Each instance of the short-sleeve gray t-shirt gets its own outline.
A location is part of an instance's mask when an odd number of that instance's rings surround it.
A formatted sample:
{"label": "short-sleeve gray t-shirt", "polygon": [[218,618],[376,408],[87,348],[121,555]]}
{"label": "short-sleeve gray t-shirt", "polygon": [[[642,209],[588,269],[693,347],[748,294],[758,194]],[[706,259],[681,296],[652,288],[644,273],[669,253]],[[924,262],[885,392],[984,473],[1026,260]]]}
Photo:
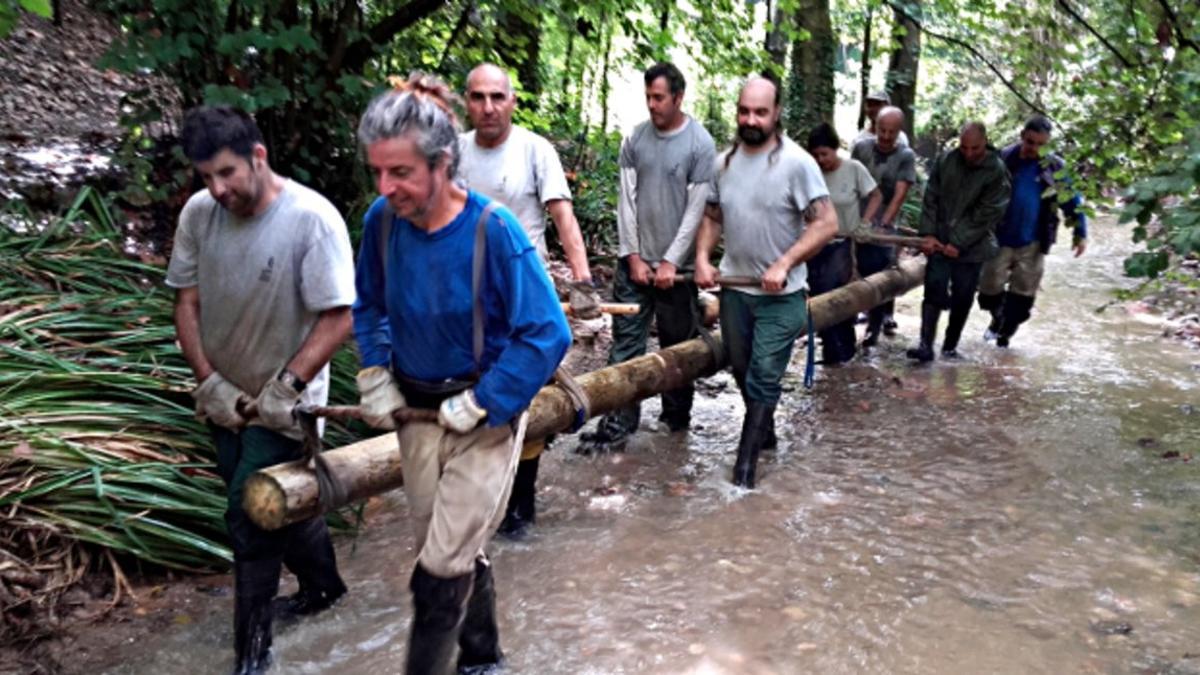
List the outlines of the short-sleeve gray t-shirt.
{"label": "short-sleeve gray t-shirt", "polygon": [[[661,132],[649,121],[639,124],[622,144],[619,162],[621,169],[635,169],[637,178],[636,194],[638,253],[645,262],[656,263],[663,259],[678,233],[686,209],[689,185],[709,183],[712,178],[715,144],[703,125],[689,117],[685,126],[674,132]],[[689,263],[694,257],[694,241],[683,258]]]}
{"label": "short-sleeve gray t-shirt", "polygon": [[843,159],[839,167],[832,172],[823,174],[838,220],[838,236],[851,236],[861,223],[861,203],[876,187],[876,182],[865,167],[855,159]]}
{"label": "short-sleeve gray t-shirt", "polygon": [[571,193],[557,152],[548,140],[521,127],[514,125],[504,143],[494,148],[484,148],[475,142],[475,130],[460,135],[461,160],[459,173],[469,188],[505,205],[514,213],[544,262],[547,258],[545,204],[551,200],[571,199]]}
{"label": "short-sleeve gray t-shirt", "polygon": [[884,153],[878,149],[875,138],[870,138],[856,144],[852,151],[852,157],[862,163],[869,171],[881,190],[883,209],[887,206],[894,197],[896,184],[900,180],[911,184],[916,182],[915,155],[910,148],[897,145],[891,153]]}
{"label": "short-sleeve gray t-shirt", "polygon": [[[249,219],[238,218],[219,205],[207,190],[193,194],[182,211],[165,282],[173,288],[198,287],[200,306],[200,337],[205,356],[223,377],[254,397],[265,383],[289,362],[309,334],[321,311],[353,304],[355,297],[353,256],[346,226],[336,208],[318,192],[290,180],[264,213]],[[327,364],[306,387],[301,403],[324,406],[328,397],[329,369]]]}
{"label": "short-sleeve gray t-shirt", "polygon": [[[726,151],[716,158],[714,186],[709,195],[709,202],[720,205],[722,212],[725,253],[718,270],[722,276],[762,276],[768,268],[799,240],[806,227],[804,212],[814,199],[829,197],[829,192],[817,163],[808,153],[789,138],[784,137],[780,151],[772,157],[770,151],[747,154],[739,147],[725,167]],[[807,288],[807,271],[804,263],[790,269],[783,294],[798,292]],[[737,288],[741,293],[766,294],[762,288]]]}

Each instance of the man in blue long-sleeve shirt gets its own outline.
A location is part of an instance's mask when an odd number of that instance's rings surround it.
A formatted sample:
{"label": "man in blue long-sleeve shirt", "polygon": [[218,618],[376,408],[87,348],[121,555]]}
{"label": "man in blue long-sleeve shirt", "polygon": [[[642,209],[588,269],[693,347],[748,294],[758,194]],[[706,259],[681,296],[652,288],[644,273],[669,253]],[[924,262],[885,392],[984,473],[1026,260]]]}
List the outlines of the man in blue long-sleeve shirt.
{"label": "man in blue long-sleeve shirt", "polygon": [[979,297],[980,307],[991,312],[993,318],[984,339],[996,339],[997,346],[1006,347],[1020,325],[1029,318],[1044,269],[1044,258],[1057,238],[1058,215],[1059,209],[1073,228],[1073,248],[1076,258],[1086,251],[1087,219],[1082,210],[1080,196],[1074,193],[1068,198],[1058,194],[1057,187],[1062,184],[1058,175],[1064,167],[1063,160],[1052,153],[1042,157],[1042,149],[1050,140],[1052,125],[1045,117],[1035,116],[1027,121],[1021,135],[1021,141],[1002,149],[1001,156],[1009,173],[1012,189],[1011,198],[1006,214],[997,229],[999,253],[982,268]]}
{"label": "man in blue long-sleeve shirt", "polygon": [[459,159],[458,128],[450,103],[454,95],[437,79],[419,74],[372,101],[357,130],[381,194],[366,215],[356,278],[357,300],[353,307],[354,329],[364,367],[358,377],[364,419],[374,427],[394,428],[391,411],[404,406],[438,409],[438,423],[410,422],[398,430],[406,489],[419,557],[410,582],[415,607],[406,668],[408,674],[446,673],[458,645],[458,670],[499,665],[502,659],[495,616],[495,591],[485,546],[500,523],[522,445],[526,407],[563,358],[571,340],[565,317],[536,251],[514,216],[505,207],[454,183]]}

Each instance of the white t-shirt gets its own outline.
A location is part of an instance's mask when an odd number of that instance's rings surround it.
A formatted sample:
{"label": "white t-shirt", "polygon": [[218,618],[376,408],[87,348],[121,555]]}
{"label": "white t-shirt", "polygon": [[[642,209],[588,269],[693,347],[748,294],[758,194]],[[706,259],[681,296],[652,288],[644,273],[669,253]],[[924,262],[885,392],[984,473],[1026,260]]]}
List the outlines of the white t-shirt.
{"label": "white t-shirt", "polygon": [[841,164],[835,171],[823,174],[825,182],[830,194],[830,198],[838,218],[838,234],[843,237],[852,235],[861,223],[861,201],[876,188],[876,182],[864,165],[855,159],[843,158]]}
{"label": "white t-shirt", "polygon": [[545,204],[551,200],[572,199],[558,154],[548,140],[521,127],[514,125],[504,143],[494,148],[484,148],[475,143],[475,130],[460,135],[460,175],[468,187],[507,206],[515,215],[543,260],[548,256],[545,238]]}
{"label": "white t-shirt", "polygon": [[[804,212],[812,201],[829,195],[821,171],[811,155],[789,138],[784,137],[782,149],[772,158],[770,151],[748,155],[740,147],[725,167],[725,160],[728,150],[719,154],[715,163],[714,187],[709,194],[709,203],[719,204],[722,212],[725,253],[718,270],[722,276],[762,276],[768,268],[799,240],[806,227]],[[807,289],[807,268],[803,263],[789,270],[784,294]],[[734,289],[749,294],[766,294],[762,287]]]}
{"label": "white t-shirt", "polygon": [[[205,356],[223,377],[254,397],[265,383],[291,360],[324,310],[352,305],[356,297],[353,256],[345,223],[335,207],[318,192],[290,180],[264,213],[245,220],[228,212],[205,190],[193,194],[181,213],[165,283],[174,288],[198,287],[201,312],[200,335]],[[327,364],[306,387],[301,403],[324,406],[328,395],[329,369]]]}

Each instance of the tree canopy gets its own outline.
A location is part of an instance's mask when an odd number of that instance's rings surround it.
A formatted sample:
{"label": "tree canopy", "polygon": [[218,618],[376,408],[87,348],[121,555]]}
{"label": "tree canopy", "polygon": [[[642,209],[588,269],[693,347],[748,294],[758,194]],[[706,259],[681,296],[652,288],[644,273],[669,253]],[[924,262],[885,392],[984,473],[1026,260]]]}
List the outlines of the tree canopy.
{"label": "tree canopy", "polygon": [[[721,142],[731,136],[733,86],[748,73],[767,70],[785,81],[786,130],[797,139],[819,121],[832,119],[837,104],[860,100],[868,89],[886,88],[894,103],[907,111],[910,134],[926,138],[925,153],[938,149],[968,117],[988,120],[997,144],[1014,140],[1024,118],[1042,113],[1055,123],[1055,148],[1068,159],[1067,179],[1095,205],[1120,194],[1127,197],[1124,215],[1148,249],[1129,260],[1129,273],[1149,276],[1166,268],[1170,252],[1200,252],[1200,125],[1200,5],[1182,0],[1036,0],[1021,3],[974,0],[717,0],[707,3],[552,0],[386,0],[368,3],[346,0],[98,0],[123,26],[125,39],[114,45],[104,64],[122,70],[161,73],[177,84],[184,107],[202,102],[236,104],[256,114],[278,167],[323,191],[346,210],[355,211],[370,190],[351,134],[357,115],[388,75],[421,69],[442,75],[457,87],[474,64],[491,60],[513,71],[521,100],[517,121],[560,140],[579,192],[608,188],[604,152],[613,150],[610,92],[616,75],[672,57],[687,62],[694,111]],[[135,149],[152,147],[155,128],[171,130],[172,111],[147,91],[131,97],[127,122]],[[143,164],[138,187],[160,200],[187,185],[180,161],[173,179],[164,181]],[[581,193],[585,220],[609,221],[609,198]],[[0,24],[21,8],[43,11],[44,0],[2,0]]]}

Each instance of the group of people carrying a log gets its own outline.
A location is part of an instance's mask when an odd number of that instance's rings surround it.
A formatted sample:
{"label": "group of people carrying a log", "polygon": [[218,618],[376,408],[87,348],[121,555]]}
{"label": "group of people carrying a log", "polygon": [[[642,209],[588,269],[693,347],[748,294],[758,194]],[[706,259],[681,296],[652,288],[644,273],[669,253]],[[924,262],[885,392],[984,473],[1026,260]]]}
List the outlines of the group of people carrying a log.
{"label": "group of people carrying a log", "polygon": [[[410,585],[415,604],[406,667],[408,673],[488,673],[502,664],[487,542],[496,529],[517,536],[534,521],[537,466],[544,441],[523,443],[526,408],[566,355],[572,333],[546,269],[545,214],[553,221],[576,284],[591,284],[591,271],[559,158],[549,141],[511,122],[516,99],[507,73],[483,63],[466,78],[465,107],[474,130],[461,134],[455,96],[437,77],[415,74],[373,100],[359,122],[358,138],[380,194],[366,214],[356,264],[344,220],[322,195],[273,171],[254,119],[236,109],[200,107],[185,114],[182,146],[207,188],[193,195],[181,213],[167,280],[177,290],[176,323],[181,348],[196,377],[196,413],[210,425],[229,499],[226,517],[235,558],[235,673],[259,673],[269,667],[273,617],[324,611],[347,592],[321,515],[271,532],[255,527],[242,508],[242,486],[251,472],[300,457],[305,436],[297,421],[296,406],[321,406],[327,399],[330,357],[353,331],[360,352],[360,412],[370,427],[396,430],[418,554]],[[660,62],[644,73],[649,120],[637,126],[621,145],[617,224],[620,244],[613,299],[638,305],[637,314],[613,317],[612,364],[644,354],[652,319],[663,348],[703,333],[697,291],[736,276],[754,277],[758,284],[724,289],[720,304],[721,341],[747,408],[732,475],[734,484],[754,488],[759,450],[775,446],[774,412],[794,343],[809,328],[807,296],[846,284],[854,273],[850,239],[872,232],[856,250],[859,274],[883,270],[896,258],[889,241],[916,173],[900,110],[870,101],[871,124],[844,159],[831,126],[814,128],[804,148],[782,133],[779,85],[762,76],[746,80],[737,98],[737,137],[722,153],[701,124],[681,110],[686,82],[676,66]],[[992,331],[1003,347],[1030,313],[1045,254],[1056,233],[1059,200],[1051,194],[1061,162],[1041,156],[1050,123],[1034,117],[1017,145],[998,152],[989,146],[982,123],[965,124],[957,147],[933,161],[918,230],[921,251],[929,257],[920,341],[910,356],[930,361],[940,312],[951,310],[942,354],[952,357],[982,273],[981,306],[993,313]],[[637,403],[603,417],[593,433],[581,435],[580,452],[618,449],[640,424]],[[693,390],[688,384],[663,395],[662,420],[673,433],[690,425]],[[843,362],[856,352],[855,328],[850,321],[822,331],[825,362]],[[895,328],[885,306],[870,311],[864,347]],[[298,577],[299,591],[288,598],[275,598],[284,564]],[[1077,255],[1083,251],[1084,219],[1070,200],[1061,205],[1076,225]],[[396,410],[436,410],[436,421],[397,422]],[[721,242],[725,251],[716,269],[711,258]]]}

